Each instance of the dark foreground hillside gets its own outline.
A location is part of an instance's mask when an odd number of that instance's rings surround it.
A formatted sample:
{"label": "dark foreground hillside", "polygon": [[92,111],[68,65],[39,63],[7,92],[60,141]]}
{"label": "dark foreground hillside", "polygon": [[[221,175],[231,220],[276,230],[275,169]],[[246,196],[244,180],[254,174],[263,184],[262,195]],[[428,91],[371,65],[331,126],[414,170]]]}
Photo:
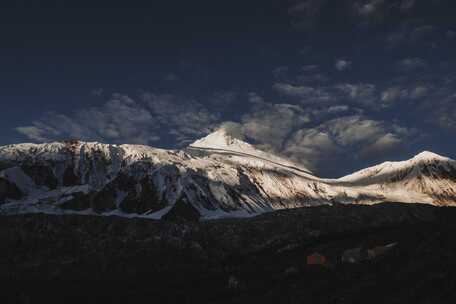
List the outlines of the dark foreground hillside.
{"label": "dark foreground hillside", "polygon": [[[198,223],[180,222],[157,222],[148,220],[111,217],[28,215],[0,217],[0,303],[275,303],[456,303],[456,209],[416,205],[384,204],[375,206],[349,206],[319,207],[291,210],[264,215],[251,219],[214,221]],[[308,265],[307,258],[314,253],[323,260],[322,265]],[[389,244],[389,249],[374,256],[366,256],[367,249],[384,248]],[[349,256],[354,263],[347,263],[346,259],[357,247],[362,254]]]}

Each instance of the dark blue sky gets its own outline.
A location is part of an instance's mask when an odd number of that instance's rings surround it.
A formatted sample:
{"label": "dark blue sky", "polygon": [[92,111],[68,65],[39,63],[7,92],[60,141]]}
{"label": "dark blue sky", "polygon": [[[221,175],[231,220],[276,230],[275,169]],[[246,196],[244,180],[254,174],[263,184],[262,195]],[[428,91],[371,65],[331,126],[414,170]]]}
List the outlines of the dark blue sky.
{"label": "dark blue sky", "polygon": [[160,147],[179,148],[221,126],[266,150],[282,154],[308,165],[322,176],[336,176],[388,159],[405,159],[422,150],[429,150],[456,158],[455,130],[456,125],[456,2],[448,0],[322,0],[169,1],[96,1],[78,1],[76,6],[65,1],[17,1],[0,6],[0,101],[2,106],[0,125],[0,144],[48,141],[75,138],[113,143],[142,143]]}

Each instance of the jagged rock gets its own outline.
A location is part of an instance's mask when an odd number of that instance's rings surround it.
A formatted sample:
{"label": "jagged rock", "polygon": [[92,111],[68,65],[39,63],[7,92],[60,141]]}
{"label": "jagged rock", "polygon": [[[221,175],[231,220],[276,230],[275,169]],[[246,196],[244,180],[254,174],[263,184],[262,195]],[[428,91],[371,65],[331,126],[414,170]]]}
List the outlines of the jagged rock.
{"label": "jagged rock", "polygon": [[44,186],[52,190],[57,188],[58,184],[58,181],[53,171],[51,166],[42,164],[34,163],[26,163],[21,164],[21,168],[24,172],[26,174],[33,180],[36,185],[40,186]]}
{"label": "jagged rock", "polygon": [[170,211],[162,217],[163,220],[172,221],[195,221],[195,222],[199,221],[199,220],[201,216],[197,209],[192,206],[185,197],[181,197],[176,203]]}
{"label": "jagged rock", "polygon": [[166,204],[161,201],[159,194],[153,182],[150,178],[144,178],[139,182],[137,183],[135,187],[131,187],[127,196],[119,205],[120,209],[124,212],[128,213],[132,213],[143,214],[147,212],[154,212],[166,207]]}
{"label": "jagged rock", "polygon": [[70,166],[66,168],[63,175],[63,186],[72,186],[77,185],[81,183],[80,177],[75,174],[75,170],[73,166]]}
{"label": "jagged rock", "polygon": [[91,205],[92,210],[98,213],[115,210],[117,208],[116,201],[116,190],[110,187],[105,187],[105,188],[95,194],[90,202],[90,207]]}

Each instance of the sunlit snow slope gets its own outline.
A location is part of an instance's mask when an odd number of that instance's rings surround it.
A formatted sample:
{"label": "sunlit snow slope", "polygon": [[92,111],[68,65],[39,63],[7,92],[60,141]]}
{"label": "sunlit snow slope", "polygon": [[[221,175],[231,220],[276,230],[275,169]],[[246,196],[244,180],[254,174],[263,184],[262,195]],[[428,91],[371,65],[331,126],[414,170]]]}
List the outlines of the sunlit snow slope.
{"label": "sunlit snow slope", "polygon": [[456,166],[454,161],[428,152],[420,154],[408,161],[382,164],[356,173],[337,180],[321,179],[313,175],[308,169],[283,158],[261,151],[249,144],[230,136],[223,130],[218,130],[183,150],[167,150],[135,145],[112,145],[74,141],[43,144],[23,144],[0,147],[0,212],[7,214],[35,212],[96,214],[104,215],[141,216],[153,218],[182,217],[191,219],[248,216],[280,209],[340,203],[370,204],[387,201],[426,203],[438,205],[453,205],[456,200]]}

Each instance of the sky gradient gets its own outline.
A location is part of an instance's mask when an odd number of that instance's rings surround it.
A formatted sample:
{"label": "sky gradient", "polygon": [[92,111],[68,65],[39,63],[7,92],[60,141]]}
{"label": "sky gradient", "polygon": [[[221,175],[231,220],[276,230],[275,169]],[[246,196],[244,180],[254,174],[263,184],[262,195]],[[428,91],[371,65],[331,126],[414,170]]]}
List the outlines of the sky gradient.
{"label": "sky gradient", "polygon": [[456,159],[456,2],[448,0],[260,0],[243,1],[151,1],[143,2],[97,1],[98,5],[80,0],[75,7],[60,1],[16,1],[0,6],[0,102],[2,106],[0,125],[0,145],[23,142],[40,142],[68,139],[77,139],[110,143],[134,143],[166,148],[180,148],[222,126],[235,135],[266,150],[289,157],[309,167],[321,176],[336,177],[385,160],[405,159],[427,149]]}

